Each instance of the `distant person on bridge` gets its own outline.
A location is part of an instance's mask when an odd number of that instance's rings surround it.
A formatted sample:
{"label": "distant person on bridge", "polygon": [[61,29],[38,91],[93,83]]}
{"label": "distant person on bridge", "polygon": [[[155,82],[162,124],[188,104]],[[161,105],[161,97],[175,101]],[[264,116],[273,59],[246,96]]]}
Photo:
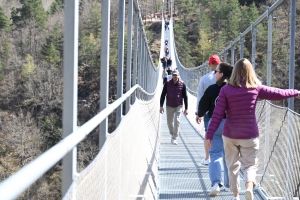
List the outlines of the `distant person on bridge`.
{"label": "distant person on bridge", "polygon": [[168,67],[167,70],[168,75],[172,75],[172,71],[170,67]]}
{"label": "distant person on bridge", "polygon": [[165,56],[168,57],[169,53],[169,49],[167,45],[165,48]]}
{"label": "distant person on bridge", "polygon": [[163,114],[164,110],[163,106],[165,98],[166,96],[166,106],[167,122],[169,130],[171,137],[171,143],[175,145],[177,145],[177,138],[179,133],[180,119],[183,107],[183,100],[184,102],[185,109],[183,114],[188,115],[188,101],[186,87],[184,83],[179,78],[179,73],[177,70],[173,70],[175,71],[172,71],[172,79],[164,84],[164,85],[160,100],[160,113]]}
{"label": "distant person on bridge", "polygon": [[161,61],[163,69],[166,69],[167,67],[167,59],[168,58],[165,57],[161,58]]}
{"label": "distant person on bridge", "polygon": [[[206,89],[211,85],[216,83],[216,79],[215,78],[214,73],[219,63],[220,65],[220,58],[216,55],[211,55],[209,59],[208,64],[211,70],[211,71],[206,74],[203,76],[201,78],[198,85],[197,99],[196,108],[196,122],[198,123],[199,120],[197,115],[198,107],[200,100],[202,97]],[[208,165],[210,161],[210,158],[207,145],[206,146],[206,142],[204,142],[205,154],[205,158],[201,160],[201,164],[206,165]],[[205,114],[204,117],[204,124],[205,132],[207,131],[208,123],[210,118],[209,118],[208,114]],[[200,118],[200,122],[202,119],[203,118]]]}
{"label": "distant person on bridge", "polygon": [[165,39],[165,44],[167,47],[168,43],[168,39]]}
{"label": "distant person on bridge", "polygon": [[245,194],[246,200],[253,200],[253,187],[256,185],[255,180],[257,168],[259,144],[259,133],[255,113],[256,103],[258,99],[277,100],[281,100],[294,97],[300,98],[300,91],[293,89],[281,89],[265,86],[261,84],[256,75],[251,63],[248,59],[242,58],[236,62],[232,75],[228,83],[220,91],[214,112],[206,134],[206,142],[208,147],[212,148],[212,141],[217,130],[225,114],[226,114],[226,119],[223,130],[223,139],[230,184],[230,189],[233,194],[233,199],[239,199],[240,184],[239,181],[239,170],[241,169],[243,173],[246,185],[246,189]]}
{"label": "distant person on bridge", "polygon": [[172,64],[172,59],[169,57],[167,60],[167,65],[169,68]]}
{"label": "distant person on bridge", "polygon": [[169,20],[167,18],[165,21],[165,30],[169,29]]}
{"label": "distant person on bridge", "polygon": [[169,66],[167,70],[168,75],[167,80],[168,81],[172,79],[172,70]]}
{"label": "distant person on bridge", "polygon": [[167,82],[168,78],[168,74],[166,69],[164,69],[163,72],[162,76],[163,78],[163,84],[165,84]]}
{"label": "distant person on bridge", "polygon": [[[210,196],[216,196],[220,191],[220,187],[224,186],[228,192],[230,185],[229,187],[228,171],[225,160],[224,148],[223,144],[222,133],[224,123],[226,119],[226,114],[225,114],[217,130],[214,134],[211,147],[209,150],[210,157],[209,170],[209,174],[212,188],[211,189]],[[218,98],[219,93],[222,87],[226,85],[231,75],[233,67],[227,63],[220,63],[214,72],[216,84],[211,85],[205,90],[204,94],[201,99],[198,106],[197,123],[199,124],[203,116],[207,113],[209,118],[211,118]],[[224,178],[222,182],[222,164],[224,168]]]}

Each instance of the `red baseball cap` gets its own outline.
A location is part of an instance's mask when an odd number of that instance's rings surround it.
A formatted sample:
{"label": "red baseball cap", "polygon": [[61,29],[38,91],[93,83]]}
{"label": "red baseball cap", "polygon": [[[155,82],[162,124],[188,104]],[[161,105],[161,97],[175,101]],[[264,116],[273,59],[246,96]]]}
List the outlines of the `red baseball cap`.
{"label": "red baseball cap", "polygon": [[209,60],[209,64],[220,64],[220,57],[219,59],[218,55],[214,55],[210,56]]}

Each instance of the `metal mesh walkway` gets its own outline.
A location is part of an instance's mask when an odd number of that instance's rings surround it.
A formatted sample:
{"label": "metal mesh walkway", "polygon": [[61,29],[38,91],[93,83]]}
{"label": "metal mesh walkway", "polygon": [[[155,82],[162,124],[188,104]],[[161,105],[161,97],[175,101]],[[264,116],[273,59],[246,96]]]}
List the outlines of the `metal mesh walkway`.
{"label": "metal mesh walkway", "polygon": [[[221,191],[217,197],[210,197],[209,194],[211,186],[208,170],[208,166],[202,165],[200,161],[205,156],[203,140],[199,133],[195,130],[185,116],[181,116],[180,133],[178,140],[178,145],[172,145],[167,125],[166,114],[163,114],[162,121],[160,144],[159,178],[159,199],[208,199],[212,198],[215,199],[230,200],[232,196],[232,192],[227,192],[221,188]],[[243,194],[245,189],[243,180],[241,183],[240,200],[245,199]],[[260,199],[257,195],[254,199]]]}

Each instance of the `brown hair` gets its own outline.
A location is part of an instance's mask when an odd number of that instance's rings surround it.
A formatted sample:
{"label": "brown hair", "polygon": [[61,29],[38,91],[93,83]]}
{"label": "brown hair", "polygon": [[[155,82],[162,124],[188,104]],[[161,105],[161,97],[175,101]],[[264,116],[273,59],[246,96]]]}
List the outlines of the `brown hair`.
{"label": "brown hair", "polygon": [[219,67],[220,73],[223,73],[223,76],[217,81],[217,85],[220,86],[224,83],[222,82],[227,82],[231,76],[233,67],[230,64],[222,62],[222,63],[219,64]]}
{"label": "brown hair", "polygon": [[241,80],[239,79],[243,78],[245,81],[245,87],[248,88],[257,88],[261,83],[258,79],[252,66],[252,65],[248,59],[244,58],[242,58],[235,63],[235,67],[234,67],[232,75],[229,81],[229,84],[236,87],[242,87],[240,82]]}

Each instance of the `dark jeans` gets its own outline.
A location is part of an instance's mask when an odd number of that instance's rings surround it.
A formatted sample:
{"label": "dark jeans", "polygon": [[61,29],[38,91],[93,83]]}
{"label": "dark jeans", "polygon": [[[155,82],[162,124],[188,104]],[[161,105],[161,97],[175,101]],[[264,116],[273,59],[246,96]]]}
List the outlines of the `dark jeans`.
{"label": "dark jeans", "polygon": [[164,85],[167,81],[167,77],[163,78],[163,83]]}

